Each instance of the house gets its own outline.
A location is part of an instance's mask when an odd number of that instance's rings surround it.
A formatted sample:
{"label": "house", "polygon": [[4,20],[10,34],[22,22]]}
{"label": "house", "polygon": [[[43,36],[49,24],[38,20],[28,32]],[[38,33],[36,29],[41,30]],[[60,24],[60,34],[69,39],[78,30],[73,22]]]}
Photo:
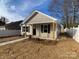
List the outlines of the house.
{"label": "house", "polygon": [[0,31],[5,30],[5,26],[6,24],[4,20],[6,19],[2,17],[0,19]]}
{"label": "house", "polygon": [[46,39],[51,40],[56,40],[57,39],[59,34],[61,31],[61,25],[55,20],[58,20],[54,18],[43,13],[39,11],[33,11],[33,13],[20,24],[21,28],[21,35],[29,36],[30,35],[34,38]]}
{"label": "house", "polygon": [[17,21],[6,24],[5,28],[6,26],[6,30],[21,30],[20,26],[18,25],[23,21],[21,20],[22,21]]}
{"label": "house", "polygon": [[2,16],[0,16],[0,31],[5,30],[6,30],[6,25],[8,21],[8,19],[6,17]]}
{"label": "house", "polygon": [[1,21],[0,22],[0,31],[5,30],[5,22]]}
{"label": "house", "polygon": [[5,26],[0,26],[0,31],[5,30],[6,30]]}

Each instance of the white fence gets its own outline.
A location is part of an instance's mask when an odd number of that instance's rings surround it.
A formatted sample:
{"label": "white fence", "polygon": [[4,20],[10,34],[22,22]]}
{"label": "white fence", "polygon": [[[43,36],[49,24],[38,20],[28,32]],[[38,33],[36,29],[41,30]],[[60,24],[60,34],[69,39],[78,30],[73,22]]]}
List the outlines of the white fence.
{"label": "white fence", "polygon": [[20,30],[2,30],[4,31],[0,31],[0,37],[12,36],[20,35]]}
{"label": "white fence", "polygon": [[69,35],[73,37],[73,39],[75,39],[78,43],[79,41],[79,26],[76,28],[66,29],[66,31]]}

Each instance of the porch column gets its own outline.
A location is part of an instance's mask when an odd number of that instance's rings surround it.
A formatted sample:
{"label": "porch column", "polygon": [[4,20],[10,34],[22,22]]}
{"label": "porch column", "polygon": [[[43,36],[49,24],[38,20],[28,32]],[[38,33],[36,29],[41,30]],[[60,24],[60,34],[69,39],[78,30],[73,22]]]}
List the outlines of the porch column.
{"label": "porch column", "polygon": [[52,31],[53,37],[54,40],[54,33],[55,35],[54,30],[54,23],[52,23],[53,27],[53,33]]}
{"label": "porch column", "polygon": [[26,30],[26,23],[25,26],[25,39],[27,35]]}
{"label": "porch column", "polygon": [[58,34],[57,32],[58,30],[58,26],[56,22],[55,27],[56,25],[56,30],[55,35],[57,41]]}
{"label": "porch column", "polygon": [[33,35],[33,25],[31,25],[31,35]]}
{"label": "porch column", "polygon": [[21,35],[23,35],[23,26],[21,26]]}

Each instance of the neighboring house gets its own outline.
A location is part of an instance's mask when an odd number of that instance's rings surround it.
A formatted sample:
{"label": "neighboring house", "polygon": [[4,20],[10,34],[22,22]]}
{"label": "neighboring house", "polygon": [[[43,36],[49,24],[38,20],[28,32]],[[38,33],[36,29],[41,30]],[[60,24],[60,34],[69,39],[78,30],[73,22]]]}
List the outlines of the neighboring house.
{"label": "neighboring house", "polygon": [[9,30],[21,30],[20,25],[19,24],[23,21],[15,21],[17,22],[13,22],[6,24],[6,29]]}
{"label": "neighboring house", "polygon": [[5,30],[5,22],[4,22],[0,20],[0,31]]}
{"label": "neighboring house", "polygon": [[[2,27],[1,25],[0,28],[0,37],[6,37],[13,36],[17,36],[21,35],[21,34],[20,30],[21,32],[20,25],[19,24],[23,21],[15,21],[17,22],[13,22],[5,24],[6,25]],[[1,31],[2,30],[4,31]]]}
{"label": "neighboring house", "polygon": [[61,31],[61,25],[57,23],[59,22],[55,21],[58,20],[54,18],[43,13],[38,11],[34,11],[31,15],[20,24],[21,28],[21,35],[25,35],[28,36],[30,35],[34,38],[46,39],[51,40],[56,40],[57,39],[59,34]]}
{"label": "neighboring house", "polygon": [[0,26],[0,31],[5,30],[6,30],[5,26]]}
{"label": "neighboring house", "polygon": [[8,19],[4,17],[0,17],[0,31],[5,30],[7,29],[5,27],[8,20]]}

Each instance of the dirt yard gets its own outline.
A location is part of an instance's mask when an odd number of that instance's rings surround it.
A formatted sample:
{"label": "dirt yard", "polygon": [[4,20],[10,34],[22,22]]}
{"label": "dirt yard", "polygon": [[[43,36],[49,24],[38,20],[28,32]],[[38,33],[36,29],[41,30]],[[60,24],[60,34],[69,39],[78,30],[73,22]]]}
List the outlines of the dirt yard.
{"label": "dirt yard", "polygon": [[29,40],[31,39],[29,39],[19,42],[7,45],[3,46],[0,47],[0,59],[79,59],[79,44],[70,38],[63,37],[60,39],[64,39],[59,41],[60,42],[50,41],[42,41],[44,40],[40,41],[41,40],[38,41],[34,39]]}
{"label": "dirt yard", "polygon": [[18,39],[23,38],[22,36],[16,36],[12,37],[0,37],[0,43],[8,41],[10,41]]}

